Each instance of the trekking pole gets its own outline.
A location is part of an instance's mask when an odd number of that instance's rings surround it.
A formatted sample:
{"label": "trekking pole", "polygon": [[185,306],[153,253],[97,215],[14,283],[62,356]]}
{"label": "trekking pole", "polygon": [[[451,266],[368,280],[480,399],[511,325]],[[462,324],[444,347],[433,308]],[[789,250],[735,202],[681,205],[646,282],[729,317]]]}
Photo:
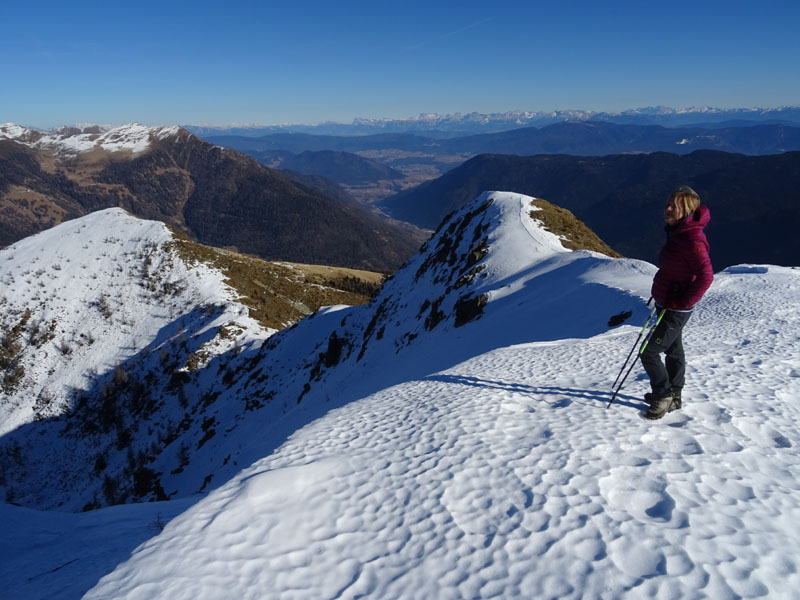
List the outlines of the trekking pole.
{"label": "trekking pole", "polygon": [[[637,359],[644,351],[653,333],[661,321],[667,310],[662,308],[655,323],[646,335],[637,355]],[[610,408],[628,376],[636,363],[635,359],[630,365],[625,375],[617,388],[614,392],[610,401],[606,408]]]}
{"label": "trekking pole", "polygon": [[612,390],[616,386],[619,379],[640,340],[646,329],[650,323],[656,311],[656,307],[654,306],[650,313],[641,330],[629,353],[622,366],[612,386]]}

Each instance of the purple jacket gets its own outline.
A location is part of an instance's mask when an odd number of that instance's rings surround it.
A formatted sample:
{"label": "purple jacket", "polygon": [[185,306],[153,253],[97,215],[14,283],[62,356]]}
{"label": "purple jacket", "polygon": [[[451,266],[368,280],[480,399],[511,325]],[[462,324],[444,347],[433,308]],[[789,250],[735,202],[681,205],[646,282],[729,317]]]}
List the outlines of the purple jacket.
{"label": "purple jacket", "polygon": [[713,271],[709,256],[709,246],[703,230],[711,218],[708,208],[701,205],[690,215],[677,224],[668,234],[668,240],[660,252],[658,264],[659,269],[654,277],[651,293],[658,306],[679,310],[690,310],[701,298],[713,281]]}

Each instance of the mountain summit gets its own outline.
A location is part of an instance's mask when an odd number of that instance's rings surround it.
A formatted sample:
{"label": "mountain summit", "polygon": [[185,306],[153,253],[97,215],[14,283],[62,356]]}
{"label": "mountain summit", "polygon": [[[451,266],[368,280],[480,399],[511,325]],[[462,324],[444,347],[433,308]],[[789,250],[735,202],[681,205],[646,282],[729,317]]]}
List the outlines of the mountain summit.
{"label": "mountain summit", "polygon": [[[79,515],[37,511],[34,495],[22,507],[0,506],[7,528],[0,545],[0,574],[12,596],[119,598],[137,596],[350,598],[475,597],[788,597],[798,584],[796,514],[800,508],[796,481],[800,385],[797,335],[800,274],[791,268],[742,264],[720,273],[693,316],[685,338],[689,362],[683,407],[655,425],[639,418],[646,381],[635,377],[608,411],[609,386],[647,314],[646,299],[655,268],[648,263],[563,247],[565,233],[539,219],[531,197],[495,191],[481,195],[449,215],[423,249],[392,277],[368,306],[327,308],[264,340],[255,335],[234,343],[247,328],[237,327],[221,352],[201,352],[215,330],[193,329],[183,337],[195,360],[164,369],[152,343],[181,344],[179,313],[122,366],[125,377],[108,367],[68,414],[20,426],[2,438],[5,474],[19,473],[29,453],[51,454],[13,482],[52,484],[49,506],[60,493],[66,509],[80,507],[93,486],[100,505],[170,497],[169,501],[105,507]],[[125,427],[101,428],[105,397]],[[148,403],[134,401],[141,380],[147,384]]]}

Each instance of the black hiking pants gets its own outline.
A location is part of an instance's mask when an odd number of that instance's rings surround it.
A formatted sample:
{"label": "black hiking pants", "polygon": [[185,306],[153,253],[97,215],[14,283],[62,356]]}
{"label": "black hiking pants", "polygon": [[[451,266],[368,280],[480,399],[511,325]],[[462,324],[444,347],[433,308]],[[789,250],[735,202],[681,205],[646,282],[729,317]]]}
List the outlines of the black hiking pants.
{"label": "black hiking pants", "polygon": [[[682,340],[682,332],[685,325],[692,313],[667,310],[658,326],[654,330],[644,351],[640,356],[642,364],[649,377],[653,394],[662,396],[669,392],[676,396],[680,395],[684,385],[686,364]],[[661,353],[665,354],[665,361],[661,360]]]}

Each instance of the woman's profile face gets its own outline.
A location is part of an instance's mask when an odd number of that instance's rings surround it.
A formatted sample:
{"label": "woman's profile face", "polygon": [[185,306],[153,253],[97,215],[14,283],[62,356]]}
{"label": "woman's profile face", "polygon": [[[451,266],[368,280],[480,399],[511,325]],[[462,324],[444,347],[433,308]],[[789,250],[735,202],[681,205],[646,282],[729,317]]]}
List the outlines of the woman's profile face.
{"label": "woman's profile face", "polygon": [[685,216],[682,208],[676,201],[676,199],[671,199],[667,204],[664,211],[664,220],[669,225],[673,225]]}

